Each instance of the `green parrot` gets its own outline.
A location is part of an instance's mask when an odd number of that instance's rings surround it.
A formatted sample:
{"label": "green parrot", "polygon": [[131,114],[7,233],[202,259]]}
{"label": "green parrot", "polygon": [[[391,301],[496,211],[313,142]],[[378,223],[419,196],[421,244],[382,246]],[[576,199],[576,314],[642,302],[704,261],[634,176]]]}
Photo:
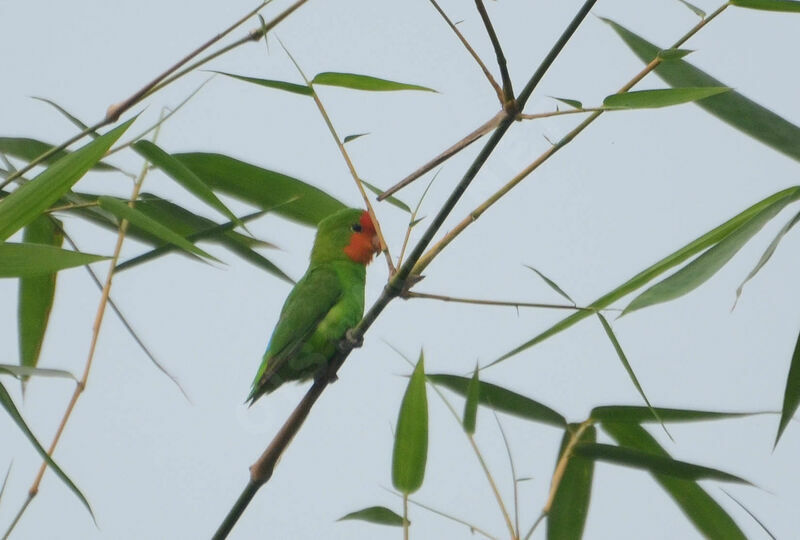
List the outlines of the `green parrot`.
{"label": "green parrot", "polygon": [[286,381],[293,380],[301,381],[311,379],[335,353],[338,342],[356,325],[363,316],[366,266],[380,250],[380,243],[369,213],[360,209],[343,209],[322,220],[319,224],[307,271],[294,287],[286,299],[255,378],[248,399],[250,406],[263,395],[273,391]]}

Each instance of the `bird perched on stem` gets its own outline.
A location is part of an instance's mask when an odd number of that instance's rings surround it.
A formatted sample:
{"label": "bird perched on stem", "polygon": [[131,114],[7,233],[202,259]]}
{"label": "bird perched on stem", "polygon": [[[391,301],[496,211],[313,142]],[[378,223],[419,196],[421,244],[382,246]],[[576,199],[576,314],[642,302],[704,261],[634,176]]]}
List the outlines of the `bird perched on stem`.
{"label": "bird perched on stem", "polygon": [[366,266],[380,250],[380,242],[369,213],[360,209],[343,209],[320,221],[311,254],[309,267],[287,297],[255,378],[248,400],[251,405],[261,396],[273,391],[286,381],[301,381],[310,379],[327,365],[329,359],[335,354],[338,343],[363,317]]}

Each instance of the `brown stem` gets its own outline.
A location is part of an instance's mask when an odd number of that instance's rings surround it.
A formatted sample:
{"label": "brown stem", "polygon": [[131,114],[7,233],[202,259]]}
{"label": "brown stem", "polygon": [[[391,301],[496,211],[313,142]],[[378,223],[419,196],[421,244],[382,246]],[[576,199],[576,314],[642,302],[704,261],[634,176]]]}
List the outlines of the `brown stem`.
{"label": "brown stem", "polygon": [[513,107],[514,95],[512,84],[508,71],[505,57],[497,36],[482,0],[474,0],[488,34],[495,52],[503,83],[503,104],[504,108],[511,106]]}

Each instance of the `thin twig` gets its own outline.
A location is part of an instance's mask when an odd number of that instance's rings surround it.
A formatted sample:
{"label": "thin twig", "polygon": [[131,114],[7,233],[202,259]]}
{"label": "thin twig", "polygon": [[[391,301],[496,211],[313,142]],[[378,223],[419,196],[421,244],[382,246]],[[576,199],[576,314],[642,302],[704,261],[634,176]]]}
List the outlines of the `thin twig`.
{"label": "thin twig", "polygon": [[508,72],[506,60],[500,43],[484,5],[482,0],[475,0],[475,3],[488,34],[495,52],[503,83],[503,97],[502,104],[505,109],[514,102],[514,93],[510,77]]}
{"label": "thin twig", "polygon": [[519,493],[517,477],[515,466],[509,442],[499,417],[496,411],[493,411],[495,420],[502,437],[508,458],[513,485],[514,510],[515,526],[515,538],[520,539],[519,510]]}
{"label": "thin twig", "polygon": [[547,501],[541,512],[545,515],[549,514],[551,508],[556,494],[564,475],[574,447],[580,440],[585,430],[592,425],[593,420],[589,419],[580,424],[577,430],[570,434],[570,439],[563,451],[555,468]]}
{"label": "thin twig", "polygon": [[502,107],[505,101],[502,89],[479,56],[453,22],[449,18],[435,0],[429,0],[434,7],[462,43],[468,52],[478,64],[492,87],[495,91]]}
{"label": "thin twig", "polygon": [[441,301],[479,305],[510,307],[520,308],[521,307],[574,310],[579,311],[596,311],[596,308],[582,307],[572,305],[508,301],[488,300],[457,297],[411,291],[409,291],[403,295],[406,298],[413,298],[439,300]]}

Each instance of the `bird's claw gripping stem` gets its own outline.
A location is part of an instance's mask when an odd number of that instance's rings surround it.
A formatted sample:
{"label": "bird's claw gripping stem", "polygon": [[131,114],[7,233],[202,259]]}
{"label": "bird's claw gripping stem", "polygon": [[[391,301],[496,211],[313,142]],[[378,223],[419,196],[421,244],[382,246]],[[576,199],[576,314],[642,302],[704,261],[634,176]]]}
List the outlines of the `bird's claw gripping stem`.
{"label": "bird's claw gripping stem", "polygon": [[363,344],[363,336],[356,336],[355,332],[351,329],[348,329],[345,334],[344,339],[340,341],[338,345],[340,350],[344,352],[351,350],[355,348],[360,348]]}

